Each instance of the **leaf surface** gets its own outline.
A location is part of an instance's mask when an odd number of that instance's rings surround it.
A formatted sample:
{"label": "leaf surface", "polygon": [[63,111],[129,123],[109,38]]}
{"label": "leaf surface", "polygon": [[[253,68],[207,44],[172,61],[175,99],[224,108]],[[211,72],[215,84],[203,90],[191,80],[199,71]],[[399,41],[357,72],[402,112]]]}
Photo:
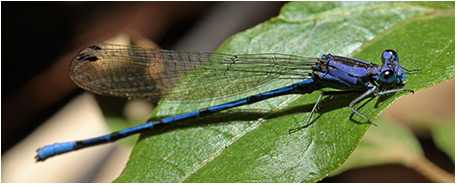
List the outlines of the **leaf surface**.
{"label": "leaf surface", "polygon": [[[313,124],[307,128],[289,135],[287,130],[304,125],[315,102],[322,91],[318,91],[310,94],[279,97],[182,123],[165,128],[158,128],[148,133],[142,134],[125,169],[115,182],[315,182],[321,180],[344,163],[361,139],[370,125],[363,119],[354,114],[347,106],[359,94],[351,94],[324,98],[318,113],[313,118]],[[233,54],[252,53],[282,53],[316,57],[326,53],[351,57],[379,64],[381,51],[389,48],[399,50],[400,64],[411,69],[421,68],[423,73],[408,73],[404,88],[416,90],[431,86],[454,76],[454,4],[450,2],[419,3],[415,2],[291,2],[284,6],[279,16],[231,37],[216,52]],[[152,119],[188,112],[230,101],[225,99],[216,99],[210,102],[176,105],[165,103],[160,104],[153,113]],[[361,112],[373,120],[389,105],[406,93],[396,93],[395,95],[372,98],[368,98],[357,105]],[[246,96],[241,94],[232,100]],[[291,84],[285,80],[283,86]]]}

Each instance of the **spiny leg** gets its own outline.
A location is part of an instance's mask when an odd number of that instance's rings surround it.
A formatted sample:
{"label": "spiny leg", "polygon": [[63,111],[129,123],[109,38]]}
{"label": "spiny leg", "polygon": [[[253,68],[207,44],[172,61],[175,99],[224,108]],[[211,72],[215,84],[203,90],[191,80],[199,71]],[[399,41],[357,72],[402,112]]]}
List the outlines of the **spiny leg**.
{"label": "spiny leg", "polygon": [[325,92],[321,94],[318,99],[316,103],[315,103],[313,108],[307,121],[305,125],[298,127],[290,129],[289,130],[289,135],[292,131],[300,129],[305,128],[310,125],[309,124],[309,123],[312,117],[312,116],[316,111],[318,104],[319,103],[321,99],[324,95]]}
{"label": "spiny leg", "polygon": [[415,91],[408,89],[393,89],[389,90],[383,91],[375,93],[374,94],[375,96],[388,94],[391,93],[406,91],[408,91],[414,93]]}
{"label": "spiny leg", "polygon": [[314,106],[310,114],[310,115],[307,120],[306,124],[302,126],[290,129],[289,130],[289,135],[292,131],[302,129],[307,127],[311,124],[309,124],[314,113],[316,113],[318,108],[319,103],[321,100],[323,96],[330,95],[338,95],[350,93],[356,92],[358,92],[354,90],[350,90],[348,91],[328,91],[324,92],[320,95],[318,99],[314,105]]}
{"label": "spiny leg", "polygon": [[352,101],[349,105],[349,106],[354,112],[368,121],[372,124],[372,125],[377,126],[377,125],[373,123],[370,119],[361,113],[356,109],[353,106],[358,103],[363,99],[369,95],[373,93],[374,95],[375,96],[384,95],[386,94],[398,92],[405,91],[413,92],[414,94],[414,91],[409,89],[394,89],[378,92],[379,88],[380,87],[375,86],[374,87],[370,89],[363,94],[358,97]]}
{"label": "spiny leg", "polygon": [[353,106],[358,103],[363,99],[376,91],[378,87],[376,86],[374,86],[374,87],[370,89],[358,97],[353,100],[349,105],[349,106],[353,111],[354,112],[368,121],[372,124],[372,125],[377,126],[377,125],[373,123],[370,119],[361,113],[356,109]]}

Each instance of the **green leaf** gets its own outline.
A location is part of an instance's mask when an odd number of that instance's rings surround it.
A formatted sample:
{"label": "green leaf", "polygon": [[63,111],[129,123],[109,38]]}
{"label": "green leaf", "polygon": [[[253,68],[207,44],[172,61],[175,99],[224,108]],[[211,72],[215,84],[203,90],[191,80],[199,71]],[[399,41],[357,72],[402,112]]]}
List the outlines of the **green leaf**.
{"label": "green leaf", "polygon": [[[156,129],[149,133],[143,134],[134,149],[126,168],[115,182],[315,182],[320,180],[343,164],[357,145],[369,126],[364,119],[356,116],[346,105],[359,94],[329,97],[324,98],[321,108],[313,118],[313,124],[307,128],[289,135],[287,130],[300,126],[305,123],[311,109],[321,91],[310,94],[280,97],[245,106],[169,127]],[[365,61],[378,63],[381,52],[388,48],[399,50],[400,64],[411,69],[421,68],[423,73],[408,73],[405,88],[417,90],[428,87],[454,76],[454,6],[452,2],[431,2],[427,3],[405,2],[293,2],[285,5],[279,16],[230,38],[219,48],[217,52],[234,54],[249,53],[269,53],[274,52],[317,57],[324,53],[329,53],[361,59]],[[183,113],[227,102],[227,99],[216,99],[210,102],[174,105],[167,103],[160,104],[153,114],[154,118]],[[369,98],[358,105],[361,112],[373,120],[390,104],[406,93],[398,93],[392,96]]]}

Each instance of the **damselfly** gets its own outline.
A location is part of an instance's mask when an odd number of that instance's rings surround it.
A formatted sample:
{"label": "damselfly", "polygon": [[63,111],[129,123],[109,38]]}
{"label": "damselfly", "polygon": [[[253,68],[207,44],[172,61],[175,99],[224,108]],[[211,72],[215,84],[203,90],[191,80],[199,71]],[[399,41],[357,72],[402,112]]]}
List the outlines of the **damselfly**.
{"label": "damselfly", "polygon": [[[141,125],[93,138],[77,141],[57,143],[38,148],[37,161],[43,161],[52,156],[96,145],[115,141],[122,138],[151,129],[158,125],[169,124],[188,119],[207,115],[231,108],[254,103],[274,97],[290,94],[306,94],[324,88],[332,88],[345,91],[332,91],[322,93],[315,104],[305,125],[290,129],[289,133],[294,130],[307,127],[323,96],[333,94],[357,91],[363,93],[352,101],[349,106],[354,112],[374,125],[370,119],[355,109],[354,105],[371,94],[375,96],[403,91],[415,92],[408,89],[395,89],[394,87],[401,84],[406,80],[403,70],[412,72],[420,69],[410,70],[398,64],[398,56],[395,51],[389,49],[382,52],[381,57],[382,65],[374,64],[351,58],[327,54],[319,58],[312,58],[283,54],[252,54],[234,55],[198,52],[185,52],[153,49],[141,47],[106,44],[96,44],[82,50],[72,61],[70,67],[70,78],[80,87],[96,94],[153,100],[157,100],[165,94],[168,99],[177,101],[200,100],[214,96],[228,96],[242,92],[247,92],[269,83],[273,83],[279,79],[285,79],[299,81],[289,85],[226,103],[145,123]],[[172,85],[179,81],[180,88],[168,92]],[[188,89],[198,89],[198,91],[192,91]]]}

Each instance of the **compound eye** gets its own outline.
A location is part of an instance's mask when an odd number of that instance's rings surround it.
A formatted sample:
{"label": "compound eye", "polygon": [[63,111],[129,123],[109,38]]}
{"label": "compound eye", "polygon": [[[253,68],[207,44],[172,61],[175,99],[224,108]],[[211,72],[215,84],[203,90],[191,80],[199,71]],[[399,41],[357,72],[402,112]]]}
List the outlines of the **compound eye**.
{"label": "compound eye", "polygon": [[389,86],[393,85],[395,83],[396,79],[396,75],[394,71],[390,70],[385,70],[387,71],[382,72],[380,76],[380,80],[382,84],[388,87]]}
{"label": "compound eye", "polygon": [[396,52],[394,50],[388,49],[383,52],[381,56],[381,60],[384,62],[393,62],[397,60],[398,60],[398,56]]}

